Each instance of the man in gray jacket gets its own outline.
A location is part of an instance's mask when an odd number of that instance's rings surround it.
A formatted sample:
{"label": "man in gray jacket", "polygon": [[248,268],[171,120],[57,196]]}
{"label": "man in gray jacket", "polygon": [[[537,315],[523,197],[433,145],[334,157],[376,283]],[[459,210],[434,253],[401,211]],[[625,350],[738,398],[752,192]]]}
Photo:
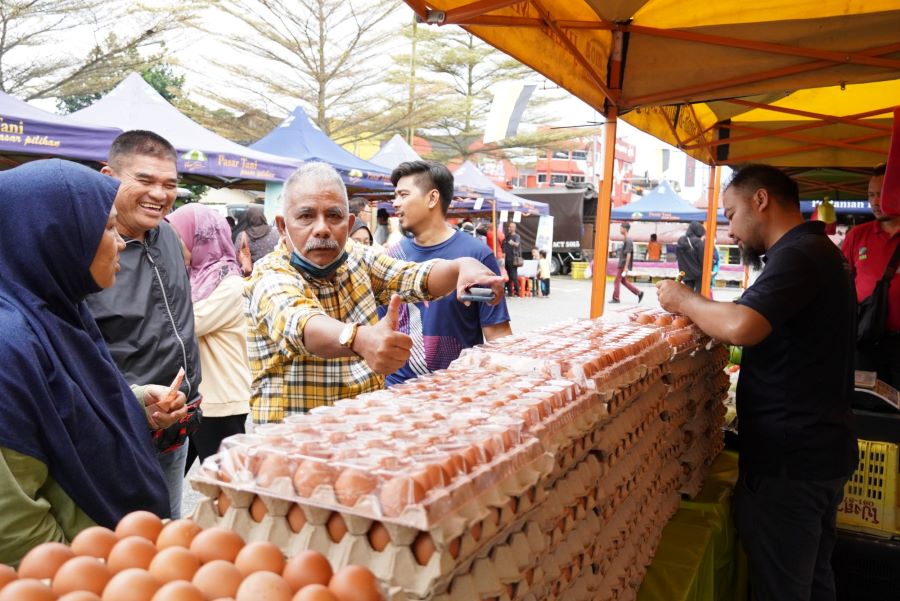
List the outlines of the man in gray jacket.
{"label": "man in gray jacket", "polygon": [[114,286],[87,298],[88,305],[110,350],[113,360],[130,384],[154,383],[166,384],[175,380],[181,368],[186,374],[180,388],[185,393],[190,410],[184,421],[154,433],[158,457],[166,475],[173,518],[179,518],[187,450],[186,436],[198,426],[200,418],[199,401],[200,367],[189,281],[178,236],[163,219],[174,203],[177,183],[177,155],[171,144],[155,133],[137,130],[123,133],[112,144],[107,165],[102,172],[122,181],[115,203],[118,213],[117,229],[127,244],[120,254],[121,269]]}

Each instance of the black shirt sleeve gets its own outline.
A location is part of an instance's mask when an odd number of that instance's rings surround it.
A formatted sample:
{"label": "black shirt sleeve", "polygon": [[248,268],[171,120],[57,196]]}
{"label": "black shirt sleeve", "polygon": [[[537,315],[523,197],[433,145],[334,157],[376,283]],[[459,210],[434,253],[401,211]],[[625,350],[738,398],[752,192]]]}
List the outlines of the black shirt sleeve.
{"label": "black shirt sleeve", "polygon": [[736,302],[755,310],[768,320],[773,329],[777,328],[804,309],[812,302],[822,286],[820,271],[807,254],[796,249],[785,249],[778,253],[777,259],[769,262],[759,277]]}

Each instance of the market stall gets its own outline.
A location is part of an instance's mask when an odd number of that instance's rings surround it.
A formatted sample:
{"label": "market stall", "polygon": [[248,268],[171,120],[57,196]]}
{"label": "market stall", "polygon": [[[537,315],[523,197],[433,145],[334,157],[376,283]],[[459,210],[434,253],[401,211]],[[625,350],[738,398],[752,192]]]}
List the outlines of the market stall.
{"label": "market stall", "polygon": [[[887,0],[857,4],[836,0],[809,5],[769,0],[751,6],[716,3],[700,6],[693,3],[651,0],[603,5],[586,0],[561,3],[449,0],[405,0],[425,23],[459,25],[557,83],[605,115],[602,200],[611,198],[617,119],[622,119],[711,165],[730,165],[757,160],[802,171],[826,167],[848,168],[870,167],[887,154],[890,113],[900,95],[898,47],[895,33],[900,27],[900,8]],[[611,207],[608,201],[599,203],[595,248],[606,248]],[[720,170],[713,170],[709,184],[710,205],[706,229],[714,227],[720,184]],[[603,313],[605,278],[594,278],[591,316]],[[713,245],[707,244],[705,274],[709,272]],[[605,272],[605,257],[600,257],[594,271]],[[849,179],[858,179],[858,172],[848,171]]]}
{"label": "market stall", "polygon": [[0,154],[5,165],[11,167],[27,161],[45,158],[63,158],[96,162],[105,161],[112,141],[122,132],[119,128],[73,124],[63,117],[42,110],[0,91]]}

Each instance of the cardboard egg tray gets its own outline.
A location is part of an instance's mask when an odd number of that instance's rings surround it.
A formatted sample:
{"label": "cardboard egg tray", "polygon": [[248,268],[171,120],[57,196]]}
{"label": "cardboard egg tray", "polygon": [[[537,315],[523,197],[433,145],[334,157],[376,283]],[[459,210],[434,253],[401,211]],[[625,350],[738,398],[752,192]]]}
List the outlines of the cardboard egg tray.
{"label": "cardboard egg tray", "polygon": [[[366,565],[382,580],[401,587],[412,597],[426,597],[433,592],[443,590],[456,573],[466,572],[479,556],[526,523],[528,515],[542,504],[546,492],[539,478],[550,469],[551,456],[543,453],[533,464],[463,505],[427,530],[326,507],[291,501],[261,492],[255,493],[226,484],[195,479],[191,484],[206,497],[195,509],[194,520],[203,527],[215,525],[226,527],[240,533],[247,541],[266,540],[274,543],[289,557],[305,549],[313,549],[324,553],[336,567],[352,564]],[[427,533],[435,550],[425,565],[419,564],[413,554],[417,539]],[[375,523],[382,524],[389,534],[390,541],[382,551],[375,551],[368,536]],[[332,533],[338,520],[337,530],[346,532],[336,540]],[[222,511],[222,497],[227,500],[227,507]]]}

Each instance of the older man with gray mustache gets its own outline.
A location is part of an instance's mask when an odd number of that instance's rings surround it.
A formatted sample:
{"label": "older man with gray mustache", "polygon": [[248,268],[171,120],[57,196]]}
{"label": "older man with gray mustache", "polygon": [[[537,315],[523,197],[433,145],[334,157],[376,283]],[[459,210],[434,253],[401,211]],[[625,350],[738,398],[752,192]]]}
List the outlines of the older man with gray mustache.
{"label": "older man with gray mustache", "polygon": [[[338,173],[328,164],[313,162],[302,165],[285,183],[281,215],[276,217],[276,224],[284,239],[275,251],[255,264],[246,292],[249,327],[248,350],[253,377],[251,403],[255,423],[279,422],[289,415],[384,387],[384,376],[394,372],[406,363],[413,345],[409,336],[397,331],[400,303],[432,300],[456,291],[460,296],[473,286],[492,288],[496,304],[502,298],[503,280],[480,262],[471,258],[414,263],[397,260],[348,238],[355,219],[349,212],[346,188]],[[388,306],[385,318],[378,320],[377,306]]]}

